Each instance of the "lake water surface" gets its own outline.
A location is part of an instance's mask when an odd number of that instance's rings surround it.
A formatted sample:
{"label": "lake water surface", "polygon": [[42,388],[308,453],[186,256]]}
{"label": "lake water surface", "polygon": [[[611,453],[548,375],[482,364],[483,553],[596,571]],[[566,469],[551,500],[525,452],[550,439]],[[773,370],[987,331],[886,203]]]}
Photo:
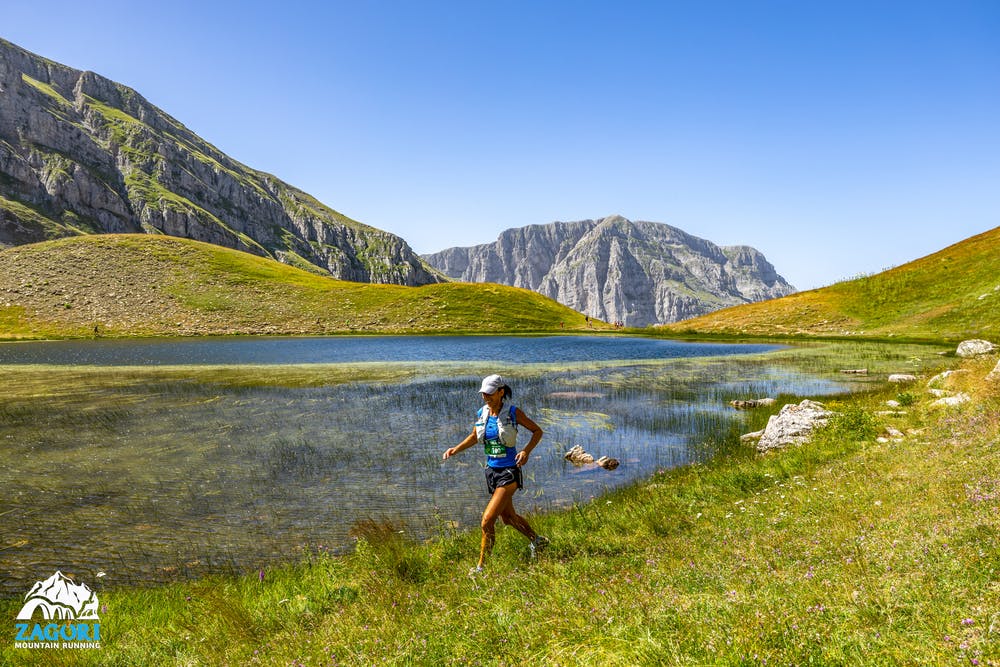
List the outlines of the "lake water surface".
{"label": "lake water surface", "polygon": [[0,344],[0,364],[61,364],[127,366],[133,365],[252,364],[311,364],[355,362],[464,361],[511,363],[575,362],[617,360],[643,360],[745,354],[777,349],[774,345],[747,345],[692,343],[647,338],[583,336],[527,337],[500,336],[348,336],[342,337],[228,337],[212,338],[64,341]]}
{"label": "lake water surface", "polygon": [[[513,402],[544,429],[545,436],[524,471],[526,487],[516,500],[527,513],[568,507],[663,469],[713,456],[724,434],[742,429],[748,416],[727,407],[730,399],[789,394],[819,396],[845,390],[847,379],[771,361],[776,346],[679,343],[645,338],[575,337],[394,337],[100,341],[0,344],[0,444],[3,448],[0,489],[0,595],[23,595],[33,583],[57,570],[74,573],[93,587],[193,578],[209,572],[254,570],[307,552],[350,548],[353,528],[366,520],[392,523],[416,538],[432,537],[450,529],[475,530],[486,499],[481,452],[475,447],[443,463],[441,453],[467,435],[481,400],[476,391],[484,374],[502,372],[514,389]],[[621,460],[618,470],[576,468],[562,456],[573,445]]]}

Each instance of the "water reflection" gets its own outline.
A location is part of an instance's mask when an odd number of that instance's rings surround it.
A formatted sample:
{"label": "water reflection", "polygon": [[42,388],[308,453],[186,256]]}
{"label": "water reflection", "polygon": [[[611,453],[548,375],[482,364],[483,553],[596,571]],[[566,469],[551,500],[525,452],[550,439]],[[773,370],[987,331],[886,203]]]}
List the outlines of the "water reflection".
{"label": "water reflection", "polygon": [[[229,569],[246,570],[294,557],[304,549],[341,549],[351,545],[350,527],[363,519],[394,520],[418,537],[433,536],[445,520],[476,527],[486,496],[477,447],[442,463],[441,452],[467,435],[480,400],[476,393],[484,367],[436,366],[391,383],[360,381],[315,387],[242,387],[190,379],[98,383],[80,387],[59,383],[5,400],[0,413],[0,437],[6,457],[0,480],[5,492],[0,500],[0,594],[21,596],[39,576],[59,569],[80,573],[107,571],[106,584],[160,581]],[[657,471],[712,455],[704,437],[746,417],[724,406],[730,398],[795,393],[818,395],[843,390],[834,380],[733,357],[708,359],[541,367],[508,363],[501,369],[514,387],[514,402],[541,425],[546,434],[525,471],[526,487],[518,506],[528,512],[568,506]],[[621,460],[618,470],[578,469],[564,460],[563,453],[574,445]]]}

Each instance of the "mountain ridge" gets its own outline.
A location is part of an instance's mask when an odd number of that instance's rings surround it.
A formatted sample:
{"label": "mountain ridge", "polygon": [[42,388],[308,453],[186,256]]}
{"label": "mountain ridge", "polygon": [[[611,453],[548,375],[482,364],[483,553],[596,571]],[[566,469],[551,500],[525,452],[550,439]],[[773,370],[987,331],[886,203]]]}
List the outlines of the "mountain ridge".
{"label": "mountain ridge", "polygon": [[92,72],[77,70],[46,59],[0,38],[0,246],[9,246],[86,233],[153,233],[205,241],[329,273],[336,278],[355,281],[415,285],[439,282],[444,279],[424,263],[403,239],[347,217],[291,185],[230,158],[130,88]]}
{"label": "mountain ridge", "polygon": [[421,256],[432,266],[454,279],[470,282],[493,282],[531,289],[597,319],[637,326],[677,321],[727,306],[784,295],[794,291],[760,252],[749,246],[721,247],[664,223],[632,221],[616,214],[601,219],[533,225],[505,230],[494,243],[461,248],[451,248]]}

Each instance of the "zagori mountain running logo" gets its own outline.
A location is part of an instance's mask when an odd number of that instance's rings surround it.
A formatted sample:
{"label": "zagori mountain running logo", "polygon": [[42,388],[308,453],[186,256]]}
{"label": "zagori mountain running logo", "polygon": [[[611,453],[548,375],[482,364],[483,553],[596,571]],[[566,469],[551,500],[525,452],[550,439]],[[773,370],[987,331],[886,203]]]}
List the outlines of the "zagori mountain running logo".
{"label": "zagori mountain running logo", "polygon": [[100,623],[78,621],[98,621],[98,597],[85,583],[77,584],[70,578],[58,571],[46,580],[37,582],[25,596],[25,603],[17,616],[17,621],[31,621],[37,612],[41,612],[42,619],[69,622],[48,624],[21,622],[16,623],[15,648],[100,648]]}

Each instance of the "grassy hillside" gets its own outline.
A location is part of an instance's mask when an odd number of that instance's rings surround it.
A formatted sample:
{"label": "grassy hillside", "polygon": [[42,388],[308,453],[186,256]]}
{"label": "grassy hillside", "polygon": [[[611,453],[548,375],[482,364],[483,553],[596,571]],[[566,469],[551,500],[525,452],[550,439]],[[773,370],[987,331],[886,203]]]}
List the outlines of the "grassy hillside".
{"label": "grassy hillside", "polygon": [[11,248],[0,252],[0,338],[30,338],[92,336],[96,327],[101,336],[166,335],[377,333],[518,332],[587,328],[584,316],[532,291],[503,286],[454,283],[414,287],[352,283],[325,277],[271,260],[217,246],[172,237],[137,235],[97,235],[76,237]]}
{"label": "grassy hillside", "polygon": [[1000,231],[998,227],[923,258],[881,273],[770,301],[734,307],[663,327],[663,331],[670,333],[688,332],[750,335],[775,335],[900,337],[935,340],[956,340],[973,337],[1000,338]]}

